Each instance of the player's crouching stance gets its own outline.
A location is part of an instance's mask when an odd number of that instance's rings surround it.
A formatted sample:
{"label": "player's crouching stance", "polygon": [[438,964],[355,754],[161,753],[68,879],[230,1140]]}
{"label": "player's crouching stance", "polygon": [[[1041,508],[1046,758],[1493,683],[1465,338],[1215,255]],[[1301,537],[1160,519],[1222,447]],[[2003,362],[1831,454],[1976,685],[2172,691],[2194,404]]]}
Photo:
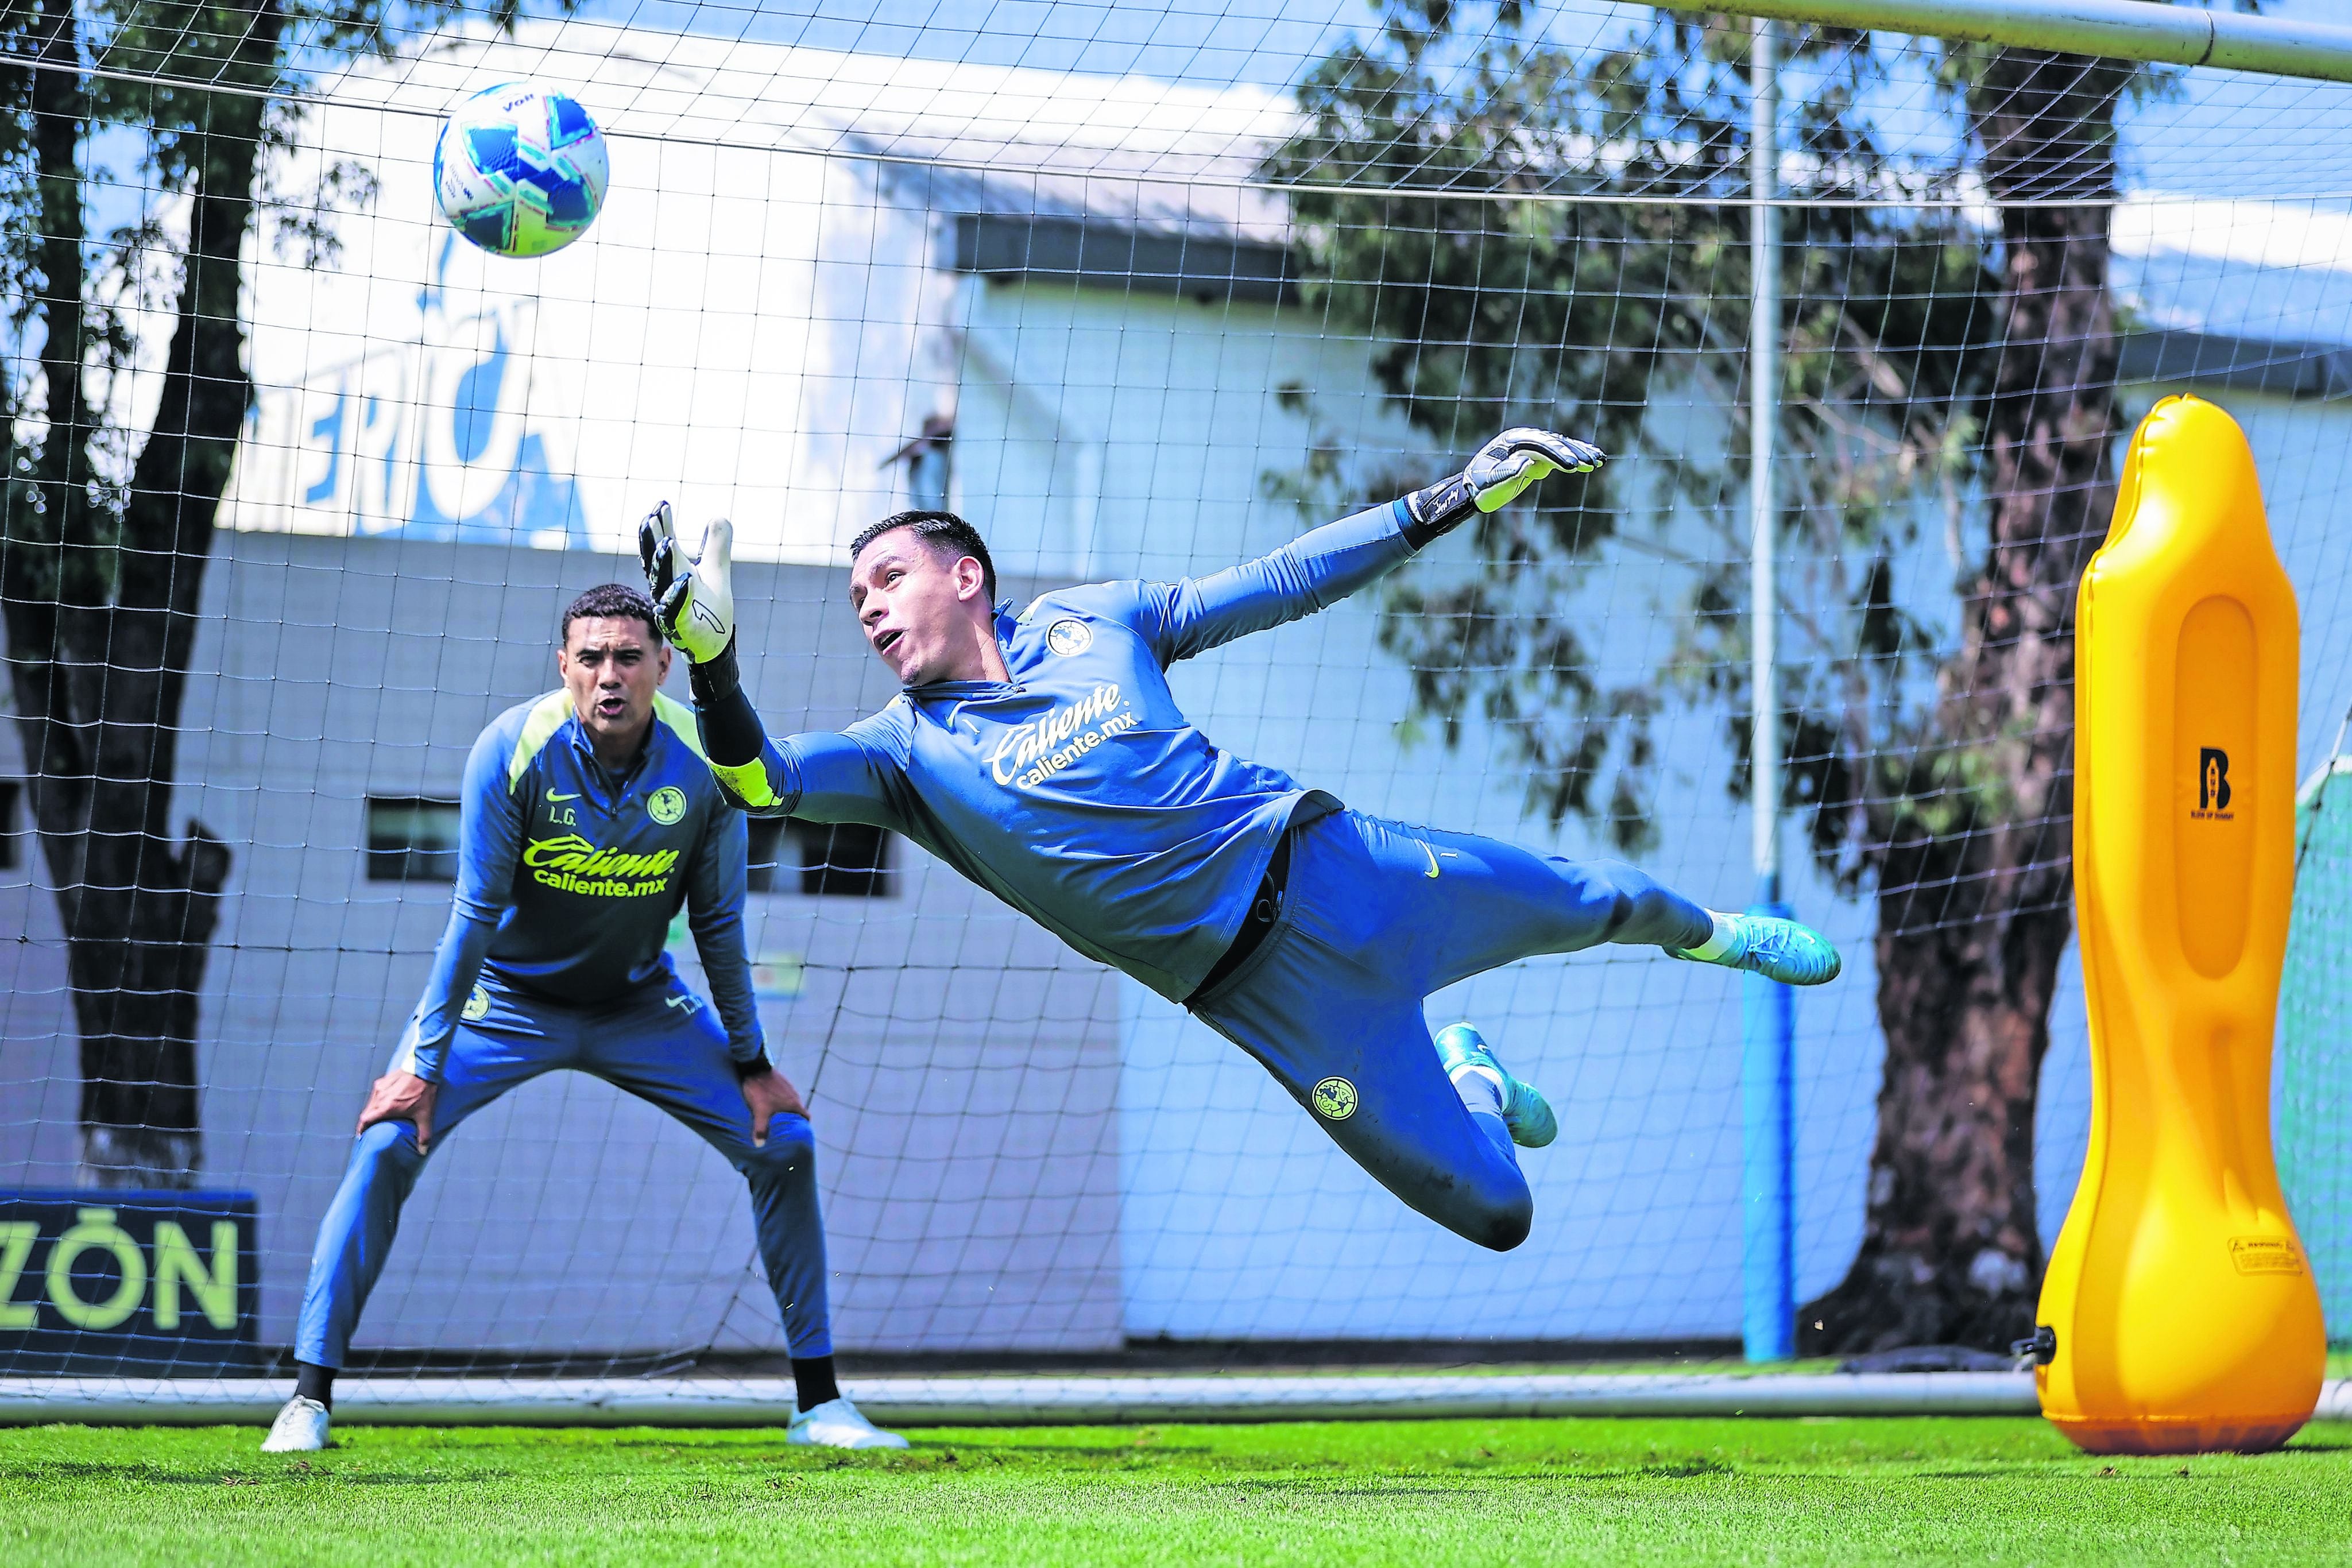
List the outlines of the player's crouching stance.
{"label": "player's crouching stance", "polygon": [[[564,688],[502,714],[477,739],[465,772],[457,898],[424,992],[390,1070],[374,1082],[341,1185],[319,1229],[296,1343],[298,1386],[263,1446],[270,1453],[323,1448],[329,1437],[333,1379],[430,1148],[470,1115],[520,1083],[557,1067],[590,1072],[664,1109],[718,1149],[748,1179],[761,1259],[782,1318],[799,1397],[788,1440],[839,1448],[906,1448],[904,1438],[876,1429],[837,1389],[832,1358],[824,1243],[811,1130],[800,1095],[768,1062],[742,937],[748,831],[714,784],[684,706],[657,693],[671,663],[649,601],[633,588],[612,583],[583,593],[564,613],[558,661]],[[664,948],[667,928],[683,904],[722,1020],[679,980]]]}
{"label": "player's crouching stance", "polygon": [[1196,580],[1108,582],[1045,593],[1016,617],[999,606],[987,548],[971,526],[946,513],[902,513],[866,529],[854,543],[850,597],[867,641],[906,688],[884,710],[842,731],[769,742],[737,681],[726,523],[713,523],[698,560],[684,556],[665,506],[646,521],[640,548],[665,628],[688,658],[708,758],[730,795],[756,812],[878,824],[898,831],[1089,955],[1178,1001],[1265,1065],[1349,1155],[1406,1203],[1467,1239],[1501,1250],[1528,1235],[1533,1205],[1512,1145],[1550,1143],[1557,1126],[1543,1096],[1506,1071],[1475,1028],[1457,1023],[1433,1040],[1422,1010],[1428,992],[1528,956],[1623,942],[1805,985],[1833,978],[1840,958],[1822,937],[1794,922],[1708,912],[1628,865],[1549,858],[1489,839],[1375,820],[1213,746],[1178,710],[1163,672],[1173,662],[1318,610],[1374,580],[1479,510],[1494,510],[1555,470],[1591,471],[1604,456],[1583,442],[1517,429],[1490,441],[1464,473],[1389,505],[1311,531],[1264,558]]}

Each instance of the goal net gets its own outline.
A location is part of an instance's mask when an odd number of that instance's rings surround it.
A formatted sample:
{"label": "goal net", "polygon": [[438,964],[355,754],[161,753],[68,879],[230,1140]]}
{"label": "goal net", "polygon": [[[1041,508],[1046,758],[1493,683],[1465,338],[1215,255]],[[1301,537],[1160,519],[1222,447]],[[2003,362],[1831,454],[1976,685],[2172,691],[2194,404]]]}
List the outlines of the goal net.
{"label": "goal net", "polygon": [[[448,915],[463,758],[493,716],[552,688],[556,615],[583,587],[635,578],[635,522],[666,498],[687,531],[734,520],[745,681],[772,733],[840,727],[892,695],[847,606],[845,541],[895,509],[951,507],[986,534],[1014,603],[1072,581],[1206,573],[1452,471],[1496,428],[1542,423],[1600,441],[1616,460],[1456,534],[1373,591],[1174,669],[1176,694],[1210,737],[1367,812],[1640,864],[1718,909],[1757,895],[1749,823],[1752,99],[1748,26],[1584,0],[1537,9],[1307,6],[1164,14],[1102,0],[1016,37],[982,7],[910,23],[886,7],[587,9],[496,35],[452,20],[355,61],[316,19],[292,21],[262,79],[117,33],[8,57],[5,163],[13,274],[5,367],[11,713],[0,741],[0,1372],[248,1370],[283,1364],[318,1228]],[[2304,770],[2352,700],[2345,495],[2352,396],[2352,89],[2214,73],[2021,66],[1891,36],[1781,33],[1774,427],[1783,899],[1844,951],[1845,977],[1794,1001],[1793,1301],[1830,1301],[1811,1347],[1972,1340],[2026,1312],[2079,1169],[2089,1100],[2082,995],[2068,940],[2066,666],[2026,647],[2105,525],[2124,434],[2159,395],[2194,391],[2246,428],[2304,615]],[[771,1051],[814,1108],[835,1333],[848,1364],[1061,1364],[1168,1353],[1546,1357],[1737,1354],[1743,1298],[1742,989],[1722,972],[1624,947],[1512,965],[1433,998],[1432,1026],[1469,1018],[1560,1113],[1559,1143],[1525,1157],[1538,1218],[1523,1248],[1488,1254],[1404,1209],[1250,1060],[1140,985],[1088,962],[903,840],[793,822],[755,831],[746,931]],[[784,1350],[740,1178],[687,1129],[593,1078],[550,1072],[436,1145],[360,1328],[354,1366],[484,1373],[751,1366]],[[163,566],[192,595],[186,646],[71,631],[140,581],[139,456],[172,410],[190,196],[187,78],[263,97],[254,216],[236,279],[253,395],[207,548]],[[439,120],[468,90],[526,77],[576,94],[611,140],[612,192],[586,238],[535,263],[487,256],[436,216],[431,171]],[[2308,792],[2278,1123],[2285,1167],[2338,1335],[2349,1332],[2341,912],[2349,853],[2339,781]],[[95,848],[128,831],[178,857],[180,925],[100,930],[87,890],[152,912]],[[166,746],[102,705],[164,665]],[[1962,1014],[2018,1042],[1971,1087],[1950,1049]],[[1867,1283],[1916,1267],[1923,1316],[1875,1320]],[[62,207],[41,159],[64,136],[80,194]],[[1946,1220],[1982,1224],[1965,1253],[1919,1250]],[[1952,1219],[1969,1183],[2011,1197]]]}
{"label": "goal net", "polygon": [[2332,1342],[2352,1339],[2352,1164],[2344,1157],[2344,1130],[2352,1113],[2352,1051],[2346,1048],[2346,1013],[2352,1001],[2343,976],[2343,930],[2352,913],[2352,761],[2343,754],[2340,732],[2336,745],[2305,783],[2297,800],[2295,900],[2280,1010],[2276,1137],[2283,1180],[2318,1284]]}

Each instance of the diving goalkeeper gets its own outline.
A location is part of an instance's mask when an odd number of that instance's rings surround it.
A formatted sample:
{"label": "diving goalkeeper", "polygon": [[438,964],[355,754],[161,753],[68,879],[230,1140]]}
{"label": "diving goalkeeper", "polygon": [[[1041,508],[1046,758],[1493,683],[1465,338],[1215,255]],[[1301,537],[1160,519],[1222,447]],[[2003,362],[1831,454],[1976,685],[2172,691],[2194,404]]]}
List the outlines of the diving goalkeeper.
{"label": "diving goalkeeper", "polygon": [[995,570],[979,533],[950,513],[904,512],[867,528],[853,543],[849,597],[865,637],[905,688],[883,710],[844,729],[769,742],[738,681],[726,522],[712,523],[698,559],[684,554],[665,504],[641,527],[641,553],[666,632],[688,658],[707,758],[730,796],[755,813],[881,825],[900,832],[1090,956],[1136,977],[1256,1058],[1357,1162],[1411,1207],[1475,1243],[1507,1250],[1528,1236],[1533,1203],[1513,1146],[1550,1143],[1557,1123],[1541,1093],[1507,1071],[1475,1029],[1458,1023],[1432,1039],[1423,1010],[1429,992],[1525,956],[1627,943],[1806,986],[1834,978],[1841,960],[1822,937],[1791,920],[1710,912],[1627,865],[1543,856],[1492,839],[1376,820],[1212,745],[1180,712],[1164,674],[1171,664],[1319,610],[1381,577],[1478,512],[1495,510],[1553,471],[1592,471],[1604,455],[1577,440],[1522,428],[1488,442],[1463,473],[1382,507],[1310,531],[1258,560],[1182,582],[1114,581],[1047,592],[1017,615],[995,602]]}
{"label": "diving goalkeeper", "polygon": [[[785,1329],[798,1398],[787,1441],[838,1448],[906,1448],[905,1439],[875,1428],[839,1391],[834,1369],[814,1142],[801,1096],[768,1061],[742,936],[749,834],[702,761],[686,708],[658,693],[671,664],[650,602],[636,589],[609,583],[581,594],[562,615],[557,660],[563,688],[509,710],[480,733],[465,768],[456,901],[421,998],[388,1071],[373,1083],[341,1186],[319,1228],[295,1343],[297,1386],[263,1446],[269,1452],[320,1449],[329,1440],[333,1381],[428,1154],[467,1118],[520,1084],[555,1068],[586,1071],[658,1106],[711,1144],[747,1180],[761,1260]],[[681,983],[665,949],[668,926],[684,906],[719,1015]]]}

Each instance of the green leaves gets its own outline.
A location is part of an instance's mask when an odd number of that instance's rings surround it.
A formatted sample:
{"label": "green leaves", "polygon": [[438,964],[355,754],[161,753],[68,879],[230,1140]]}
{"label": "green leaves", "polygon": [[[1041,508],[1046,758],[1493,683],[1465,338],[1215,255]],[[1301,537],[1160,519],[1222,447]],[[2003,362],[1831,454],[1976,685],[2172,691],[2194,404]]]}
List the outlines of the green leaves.
{"label": "green leaves", "polygon": [[[1654,841],[1655,720],[1672,700],[1724,705],[1737,763],[1726,784],[1743,795],[1748,707],[1745,429],[1749,293],[1747,31],[1667,15],[1622,47],[1580,55],[1523,28],[1517,11],[1423,4],[1389,8],[1381,32],[1336,49],[1298,89],[1307,127],[1266,162],[1265,175],[1291,186],[1310,308],[1371,341],[1371,369],[1395,408],[1433,446],[1432,473],[1510,423],[1563,429],[1621,456],[1599,476],[1547,482],[1538,509],[1513,507],[1478,520],[1471,567],[1442,584],[1418,574],[1386,602],[1381,641],[1412,671],[1412,729],[1456,744],[1475,716],[1526,770],[1530,812],[1588,821],[1625,851]],[[1902,607],[1949,600],[1946,583],[1897,580],[1922,572],[1921,536],[1962,532],[1999,325],[1989,237],[1948,209],[1817,204],[1784,210],[1781,421],[1784,517],[1783,731],[1794,737],[1789,804],[1811,810],[1815,848],[1842,878],[1864,874],[1859,847],[1883,839],[1916,786],[1942,789],[1884,760],[1916,752],[1951,631]],[[1857,35],[1814,34],[1800,47],[1808,90],[1785,114],[1797,141],[1782,173],[1807,197],[1846,199],[1899,187],[1938,194],[1956,172],[1926,170],[1888,152],[1866,109],[1887,67]],[[1585,590],[1601,563],[1664,557],[1668,586],[1649,611],[1676,632],[1636,679],[1601,677],[1603,650],[1641,644],[1622,625],[1596,625]],[[1378,492],[1327,445],[1303,469],[1269,487],[1296,498]]]}

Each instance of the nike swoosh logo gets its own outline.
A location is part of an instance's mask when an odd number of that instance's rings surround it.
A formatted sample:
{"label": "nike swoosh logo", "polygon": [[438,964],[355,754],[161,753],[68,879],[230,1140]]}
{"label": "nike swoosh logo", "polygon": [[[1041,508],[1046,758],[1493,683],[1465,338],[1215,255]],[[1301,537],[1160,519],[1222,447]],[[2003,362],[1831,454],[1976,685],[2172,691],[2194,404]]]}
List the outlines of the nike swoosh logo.
{"label": "nike swoosh logo", "polygon": [[546,791],[546,800],[551,803],[580,799],[580,792],[560,793],[551,789]]}
{"label": "nike swoosh logo", "polygon": [[1421,845],[1428,861],[1428,869],[1425,874],[1428,878],[1436,879],[1441,874],[1435,853],[1425,841],[1422,841]]}

